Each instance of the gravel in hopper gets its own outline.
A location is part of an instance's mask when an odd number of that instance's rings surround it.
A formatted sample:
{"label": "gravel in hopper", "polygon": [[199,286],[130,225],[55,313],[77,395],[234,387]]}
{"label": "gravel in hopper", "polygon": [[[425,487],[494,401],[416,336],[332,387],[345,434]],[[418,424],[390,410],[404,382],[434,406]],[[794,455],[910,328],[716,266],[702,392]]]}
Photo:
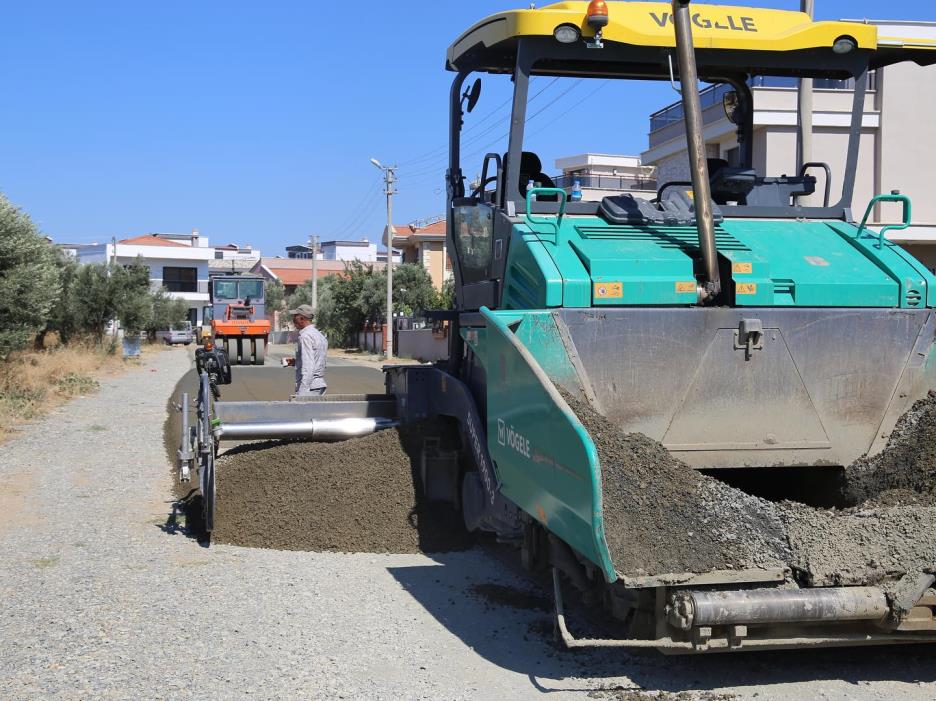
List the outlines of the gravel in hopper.
{"label": "gravel in hopper", "polygon": [[659,443],[639,434],[626,434],[589,406],[568,395],[563,395],[596,444],[602,472],[604,531],[612,558],[618,571],[630,576],[671,574],[757,567],[782,567],[790,557],[783,527],[774,504],[747,494],[691,469],[673,456]]}
{"label": "gravel in hopper", "polygon": [[931,392],[900,418],[883,451],[871,457],[863,457],[845,469],[844,496],[849,508],[841,511],[809,509],[799,504],[782,504],[781,511],[795,557],[793,564],[815,586],[825,586],[872,583],[906,575],[913,577],[922,572],[936,572],[936,417],[936,393]]}
{"label": "gravel in hopper", "polygon": [[897,422],[884,451],[872,457],[862,457],[845,470],[845,497],[848,504],[854,506],[890,506],[919,504],[936,505],[936,393],[930,392],[926,398],[920,400]]}
{"label": "gravel in hopper", "polygon": [[885,452],[870,459],[863,458],[846,470],[846,490],[854,505],[846,510],[822,509],[791,502],[774,503],[761,499],[693,470],[670,454],[661,444],[640,434],[625,434],[589,406],[569,396],[565,397],[595,442],[601,464],[605,536],[617,571],[629,575],[695,572],[752,567],[791,567],[804,585],[819,586],[886,583],[907,576],[936,571],[936,510],[933,505],[936,475],[936,395],[931,395],[902,418]]}
{"label": "gravel in hopper", "polygon": [[218,459],[215,528],[211,538],[217,542],[254,547],[289,550],[389,553],[439,552],[469,548],[471,543],[454,510],[425,502],[417,496],[411,463],[396,430],[386,430],[365,437],[337,443],[273,442],[249,444],[233,449]]}

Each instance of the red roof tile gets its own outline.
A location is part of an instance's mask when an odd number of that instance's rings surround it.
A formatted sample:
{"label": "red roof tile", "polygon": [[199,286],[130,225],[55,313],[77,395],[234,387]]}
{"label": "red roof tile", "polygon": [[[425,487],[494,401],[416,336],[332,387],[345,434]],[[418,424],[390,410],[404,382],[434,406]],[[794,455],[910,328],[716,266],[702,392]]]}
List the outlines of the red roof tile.
{"label": "red roof tile", "polygon": [[447,224],[446,220],[441,220],[416,230],[416,234],[439,234],[445,236],[447,229]]}
{"label": "red roof tile", "polygon": [[[258,265],[254,267],[253,272],[260,272],[261,266],[277,277],[285,285],[300,285],[310,280],[312,276],[312,259],[279,259],[275,258],[269,259],[261,259]],[[343,274],[346,266],[345,261],[328,261],[318,260],[317,265],[317,274],[320,279],[330,275]],[[377,269],[382,269],[385,264],[381,262],[365,262],[365,265],[372,266]]]}
{"label": "red roof tile", "polygon": [[118,241],[119,244],[136,245],[144,245],[170,247],[179,247],[190,248],[190,246],[170,240],[160,238],[152,233],[145,235],[129,238]]}

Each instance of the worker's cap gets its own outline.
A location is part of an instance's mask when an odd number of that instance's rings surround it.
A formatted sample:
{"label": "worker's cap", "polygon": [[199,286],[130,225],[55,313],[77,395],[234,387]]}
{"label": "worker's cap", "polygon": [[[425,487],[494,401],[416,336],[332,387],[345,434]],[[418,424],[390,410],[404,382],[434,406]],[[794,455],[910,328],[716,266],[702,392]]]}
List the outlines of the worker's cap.
{"label": "worker's cap", "polygon": [[315,317],[315,312],[312,306],[307,304],[303,304],[294,309],[289,309],[289,314],[292,316],[299,315],[311,320]]}

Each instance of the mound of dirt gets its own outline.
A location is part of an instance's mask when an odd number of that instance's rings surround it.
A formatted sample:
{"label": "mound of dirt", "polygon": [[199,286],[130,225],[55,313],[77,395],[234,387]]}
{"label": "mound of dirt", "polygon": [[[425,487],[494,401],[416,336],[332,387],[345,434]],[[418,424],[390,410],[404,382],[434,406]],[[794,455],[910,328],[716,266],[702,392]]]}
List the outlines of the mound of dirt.
{"label": "mound of dirt", "polygon": [[880,506],[924,504],[936,506],[936,393],[930,392],[926,398],[920,400],[898,421],[885,449],[875,456],[861,458],[845,470],[845,498],[848,505]]}
{"label": "mound of dirt", "polygon": [[848,508],[842,511],[810,509],[799,504],[783,504],[781,512],[795,557],[791,564],[814,586],[827,586],[875,583],[896,577],[936,571],[936,418],[936,393],[930,392],[927,397],[917,402],[897,423],[884,450],[873,457],[863,457],[845,469],[843,495]]}
{"label": "mound of dirt", "polygon": [[603,503],[605,536],[616,568],[629,576],[695,572],[756,567],[783,567],[790,557],[783,527],[774,504],[750,495],[697,472],[675,458],[659,443],[639,434],[625,434],[587,404],[565,394],[566,399],[596,444],[602,472]]}
{"label": "mound of dirt", "polygon": [[335,443],[270,442],[241,446],[221,456],[217,462],[217,490],[215,528],[211,537],[217,542],[256,547],[290,550],[390,553],[440,552],[470,548],[471,540],[453,510],[423,502],[417,495],[411,463],[396,431],[385,430],[366,437]]}
{"label": "mound of dirt", "polygon": [[936,571],[936,507],[896,507],[888,508],[836,510],[813,509],[802,505],[785,503],[780,508],[793,554],[790,564],[799,574],[802,581],[811,586],[873,585],[904,576]]}
{"label": "mound of dirt", "polygon": [[675,458],[661,444],[639,434],[625,434],[588,405],[568,396],[564,397],[594,440],[601,462],[605,535],[616,570],[627,575],[696,572],[753,567],[791,567],[802,583],[817,586],[873,584],[936,569],[936,511],[933,491],[936,475],[936,398],[934,394],[902,418],[888,448],[880,455],[848,467],[847,488],[855,507],[844,510],[814,508],[800,503],[766,501],[697,472]]}

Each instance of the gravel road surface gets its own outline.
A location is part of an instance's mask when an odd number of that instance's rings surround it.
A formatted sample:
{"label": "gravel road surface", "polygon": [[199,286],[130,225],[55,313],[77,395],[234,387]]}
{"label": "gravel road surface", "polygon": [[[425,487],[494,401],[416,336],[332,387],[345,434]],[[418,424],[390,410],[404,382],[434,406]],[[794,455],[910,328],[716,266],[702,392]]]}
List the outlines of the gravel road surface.
{"label": "gravel road surface", "polygon": [[0,699],[133,698],[576,699],[675,699],[739,698],[744,699],[936,699],[936,667],[932,647],[771,653],[685,658],[615,652],[561,652],[551,644],[548,615],[541,589],[520,573],[513,553],[491,546],[438,556],[317,553],[257,550],[215,545],[206,549],[169,526],[171,482],[162,441],[167,396],[190,365],[190,352],[178,350],[146,355],[141,368],[103,381],[100,393],[72,401],[4,446],[0,472]]}

